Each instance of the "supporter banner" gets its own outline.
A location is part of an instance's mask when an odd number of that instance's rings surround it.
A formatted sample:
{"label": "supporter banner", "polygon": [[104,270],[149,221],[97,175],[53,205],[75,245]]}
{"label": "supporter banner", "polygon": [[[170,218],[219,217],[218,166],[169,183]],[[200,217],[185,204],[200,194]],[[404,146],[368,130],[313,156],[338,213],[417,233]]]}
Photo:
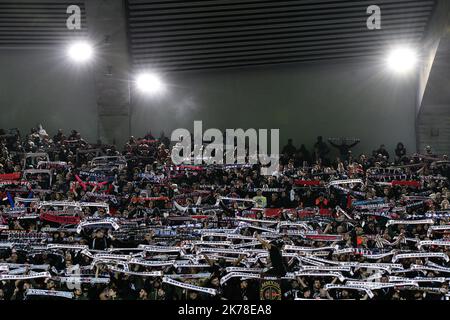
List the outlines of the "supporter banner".
{"label": "supporter banner", "polygon": [[421,220],[390,220],[386,223],[386,227],[387,227],[391,225],[408,225],[427,224],[434,224],[434,220],[432,219],[423,219]]}
{"label": "supporter banner", "polygon": [[359,206],[366,205],[377,204],[381,204],[385,203],[385,200],[383,198],[380,198],[376,199],[368,200],[356,201],[352,202],[352,206]]}
{"label": "supporter banner", "polygon": [[136,258],[132,258],[128,263],[131,264],[135,264],[147,267],[158,267],[169,266],[173,266],[175,262],[175,260],[162,261],[154,260],[145,260]]}
{"label": "supporter banner", "polygon": [[450,268],[446,267],[438,266],[428,266],[412,264],[410,267],[411,270],[424,270],[437,272],[442,273],[450,273]]}
{"label": "supporter banner", "polygon": [[433,232],[438,232],[443,231],[450,230],[450,225],[432,225],[434,226],[429,226],[427,234],[428,234],[429,237]]}
{"label": "supporter banner", "polygon": [[226,238],[229,239],[235,239],[244,240],[248,240],[252,241],[257,239],[256,238],[252,236],[245,236],[238,234],[225,234]]}
{"label": "supporter banner", "polygon": [[98,199],[103,199],[112,201],[113,203],[117,203],[117,197],[114,195],[100,193],[90,192],[86,192],[85,195],[86,197],[90,197]]}
{"label": "supporter banner", "polygon": [[252,168],[253,166],[253,164],[224,164],[220,165],[215,165],[216,168],[219,168],[224,170],[237,169],[245,169]]}
{"label": "supporter banner", "polygon": [[329,182],[328,186],[342,185],[349,184],[363,184],[363,183],[362,179],[348,179],[346,180],[336,180]]}
{"label": "supporter banner", "polygon": [[104,174],[96,172],[79,171],[79,176],[82,176],[90,178],[97,180],[101,180],[105,181],[112,177],[113,178],[115,177],[113,176],[108,176]]}
{"label": "supporter banner", "polygon": [[261,245],[262,244],[258,241],[251,241],[253,242],[244,243],[233,245],[232,246],[233,249],[237,249],[241,248],[250,247]]}
{"label": "supporter banner", "polygon": [[108,284],[112,281],[111,280],[110,278],[94,277],[80,277],[82,276],[74,277],[75,276],[67,277],[61,277],[57,276],[59,277],[53,277],[52,280],[58,281],[62,283],[75,284],[88,284],[92,285],[99,284]]}
{"label": "supporter banner", "polygon": [[418,249],[420,249],[424,246],[450,246],[450,241],[436,240],[427,240],[423,241],[419,241],[418,246],[417,244]]}
{"label": "supporter banner", "polygon": [[393,256],[392,261],[392,262],[396,263],[395,262],[401,259],[416,258],[440,258],[444,259],[447,263],[449,260],[449,258],[447,254],[440,252],[419,252],[417,253],[411,253],[397,254]]}
{"label": "supporter banner", "polygon": [[387,182],[395,180],[402,181],[415,178],[414,177],[414,175],[410,174],[379,174],[375,175],[368,175],[368,178],[373,180],[377,180],[381,182]]}
{"label": "supporter banner", "polygon": [[405,208],[408,209],[420,207],[424,205],[425,204],[424,201],[419,201],[417,202],[411,203],[406,205]]}
{"label": "supporter banner", "polygon": [[8,214],[12,214],[23,213],[27,211],[27,208],[23,207],[10,207],[12,208],[7,208],[3,209],[3,212]]}
{"label": "supporter banner", "polygon": [[144,245],[139,245],[138,247],[143,249],[144,251],[155,252],[180,252],[182,248],[178,247],[162,246]]}
{"label": "supporter banner", "polygon": [[264,211],[264,216],[268,218],[276,218],[281,216],[281,213],[283,209],[279,208],[265,208]]}
{"label": "supporter banner", "polygon": [[12,269],[17,268],[27,267],[28,268],[31,270],[48,270],[50,267],[50,265],[46,264],[39,265],[31,264],[25,264],[7,263],[1,263],[0,265],[0,269],[3,266],[5,266]]}
{"label": "supporter banner", "polygon": [[229,241],[192,241],[188,243],[190,243],[193,245],[199,246],[200,245],[217,246],[229,246],[233,244]]}
{"label": "supporter banner", "polygon": [[350,254],[354,253],[355,249],[353,248],[345,248],[341,249],[337,249],[332,253],[336,255],[345,254]]}
{"label": "supporter banner", "polygon": [[264,271],[264,269],[262,268],[250,268],[232,267],[228,267],[224,270],[229,273],[234,272],[243,273],[247,272],[254,273],[260,273]]}
{"label": "supporter banner", "polygon": [[421,176],[420,179],[424,181],[430,182],[431,181],[447,181],[448,179],[447,177],[439,176],[434,176],[428,175],[430,176]]}
{"label": "supporter banner", "polygon": [[216,289],[200,287],[195,285],[190,284],[177,281],[167,277],[163,277],[163,283],[166,283],[175,286],[194,291],[197,291],[209,294],[213,296],[217,294],[217,290]]}
{"label": "supporter banner", "polygon": [[160,183],[165,180],[163,176],[158,176],[154,174],[150,173],[141,173],[137,175],[139,176],[138,177],[142,179],[141,181],[148,181],[152,183]]}
{"label": "supporter banner", "polygon": [[0,280],[4,281],[17,280],[37,279],[38,278],[51,278],[51,274],[48,272],[41,272],[37,273],[33,273],[26,275],[16,275],[4,274],[0,274]]}
{"label": "supporter banner", "polygon": [[72,207],[77,209],[81,207],[79,202],[69,201],[42,201],[38,203],[38,208],[47,207]]}
{"label": "supporter banner", "polygon": [[389,276],[389,282],[404,282],[411,281],[416,283],[425,282],[437,282],[442,283],[446,281],[446,278],[442,277],[438,278],[434,277],[421,277],[409,278],[393,276]]}
{"label": "supporter banner", "polygon": [[329,241],[333,242],[337,241],[341,241],[343,240],[343,236],[341,235],[321,234],[304,234],[304,238],[309,239],[307,240],[324,241]]}
{"label": "supporter banner", "polygon": [[201,236],[202,240],[204,237],[221,237],[226,238],[229,236],[225,233],[211,232],[202,232],[202,238]]}
{"label": "supporter banner", "polygon": [[72,292],[60,291],[49,290],[33,289],[28,289],[25,293],[26,296],[40,296],[57,297],[71,299],[73,299],[73,295],[74,296]]}
{"label": "supporter banner", "polygon": [[82,208],[89,207],[103,208],[106,209],[106,212],[109,213],[109,205],[107,203],[103,202],[79,202],[79,206]]}
{"label": "supporter banner", "polygon": [[377,204],[359,205],[354,207],[355,209],[360,210],[380,209],[385,208],[390,208],[391,206],[390,204],[380,203]]}
{"label": "supporter banner", "polygon": [[442,211],[434,211],[432,212],[427,212],[424,214],[420,214],[422,215],[414,214],[408,215],[404,218],[410,219],[424,218],[430,218],[438,220],[439,219],[449,219],[450,217],[450,212]]}
{"label": "supporter banner", "polygon": [[177,200],[190,198],[203,196],[204,195],[208,195],[212,193],[210,191],[198,190],[197,191],[176,195],[172,197],[172,200]]}
{"label": "supporter banner", "polygon": [[350,280],[345,283],[352,286],[364,286],[368,288],[370,288],[370,290],[378,290],[386,288],[393,288],[406,287],[404,286],[411,287],[416,287],[420,286],[415,282],[411,281],[398,282],[392,283],[371,282],[365,281],[356,281]]}
{"label": "supporter banner", "polygon": [[424,196],[403,196],[404,200],[409,201],[429,201],[430,199],[430,197]]}
{"label": "supporter banner", "polygon": [[72,233],[76,233],[76,228],[70,228],[60,227],[56,228],[52,227],[45,227],[40,229],[42,230],[40,231],[45,232],[63,232]]}
{"label": "supporter banner", "polygon": [[102,253],[98,253],[94,255],[94,259],[97,260],[127,260],[127,261],[131,259],[131,255],[111,254]]}
{"label": "supporter banner", "polygon": [[159,196],[161,197],[133,197],[131,200],[131,202],[138,202],[155,201],[168,201],[170,200],[169,197],[163,196]]}
{"label": "supporter banner", "polygon": [[171,274],[165,275],[165,277],[173,279],[200,279],[209,278],[211,277],[211,273],[206,273],[202,272],[204,273],[188,274]]}
{"label": "supporter banner", "polygon": [[0,174],[0,181],[20,180],[21,174],[21,172],[17,172],[13,173],[5,174]]}
{"label": "supporter banner", "polygon": [[278,221],[268,220],[255,219],[249,218],[240,217],[236,217],[236,220],[248,222],[253,223],[270,224],[278,224]]}
{"label": "supporter banner", "polygon": [[[305,263],[315,266],[323,266],[326,264],[324,263],[316,260],[316,257],[308,257],[296,256],[297,259]],[[319,259],[318,257],[317,259]],[[284,257],[284,254],[283,255]],[[328,264],[328,261],[327,262]]]}
{"label": "supporter banner", "polygon": [[180,165],[178,166],[173,166],[170,168],[171,170],[182,171],[202,171],[206,169],[200,166],[188,165]]}
{"label": "supporter banner", "polygon": [[360,254],[363,256],[368,259],[371,259],[376,260],[384,258],[395,254],[395,252],[391,251],[391,252],[375,254]]}
{"label": "supporter banner", "polygon": [[296,273],[295,271],[295,276],[304,277],[312,276],[313,277],[331,277],[338,278],[342,283],[345,279],[345,277],[339,272],[327,272],[309,271],[297,271]]}
{"label": "supporter banner", "polygon": [[215,185],[210,185],[202,184],[198,186],[200,187],[198,188],[203,189],[209,189],[207,190],[202,190],[205,191],[209,191],[214,190],[219,187]]}
{"label": "supporter banner", "polygon": [[40,215],[40,219],[43,220],[60,224],[69,224],[67,225],[78,224],[80,221],[80,217],[76,216],[65,216],[54,214],[47,213],[43,213]]}
{"label": "supporter banner", "polygon": [[108,266],[108,270],[109,269],[114,272],[127,274],[130,275],[145,277],[162,277],[163,275],[164,274],[160,271],[146,272],[135,272],[122,269],[111,266]]}
{"label": "supporter banner", "polygon": [[330,250],[334,250],[338,247],[336,246],[320,247],[314,248],[316,247],[302,247],[290,245],[285,245],[283,248],[283,250],[290,251],[317,251]]}
{"label": "supporter banner", "polygon": [[286,191],[286,189],[282,188],[251,188],[253,189],[248,189],[249,192],[256,192],[260,191],[264,193],[278,193]]}
{"label": "supporter banner", "polygon": [[198,248],[197,253],[214,253],[231,254],[246,255],[250,252],[247,250],[232,249],[216,248]]}
{"label": "supporter banner", "polygon": [[260,279],[261,277],[262,276],[258,273],[237,272],[236,272],[232,272],[227,274],[220,279],[220,284],[222,285],[232,278],[238,278],[251,279],[249,278],[256,279]]}
{"label": "supporter banner", "polygon": [[86,245],[80,245],[62,244],[48,244],[47,247],[47,249],[66,249],[77,250],[79,251],[88,249],[88,246]]}
{"label": "supporter banner", "polygon": [[16,204],[19,203],[31,203],[40,202],[40,199],[38,198],[27,198],[15,197],[14,199]]}
{"label": "supporter banner", "polygon": [[414,187],[419,188],[421,186],[421,182],[419,181],[409,181],[395,180],[391,182],[392,187],[393,186],[403,186]]}
{"label": "supporter banner", "polygon": [[350,285],[330,284],[326,284],[325,287],[326,290],[338,289],[353,290],[361,290],[365,292],[368,296],[368,297],[372,298],[375,296],[374,295],[369,286],[370,285]]}
{"label": "supporter banner", "polygon": [[85,228],[106,228],[104,227],[112,228],[115,230],[119,230],[119,226],[115,221],[109,220],[100,220],[96,221],[86,221],[80,222],[77,228],[77,233],[81,233],[82,229]]}
{"label": "supporter banner", "polygon": [[339,186],[340,185],[334,185],[333,188],[341,191],[345,194],[349,194],[356,195],[361,197],[365,197],[366,195],[366,193],[364,192],[353,190]]}
{"label": "supporter banner", "polygon": [[71,166],[66,163],[68,162],[58,161],[38,161],[37,166],[38,169],[56,169],[63,168],[63,169],[71,167]]}
{"label": "supporter banner", "polygon": [[34,219],[38,219],[39,217],[39,215],[37,214],[23,214],[17,217],[17,219],[21,220]]}
{"label": "supporter banner", "polygon": [[23,185],[29,187],[31,186],[30,182],[25,180],[0,180],[0,187],[12,185]]}
{"label": "supporter banner", "polygon": [[75,175],[75,177],[76,181],[80,184],[84,191],[88,190],[87,189],[87,186],[91,186],[95,189],[101,188],[105,185],[109,183],[109,181],[96,182],[92,182],[88,181],[86,182],[82,180],[79,176],[80,175]]}
{"label": "supporter banner", "polygon": [[288,221],[280,221],[277,226],[278,228],[287,227],[298,227],[303,228],[309,230],[311,227],[306,223],[299,223]]}
{"label": "supporter banner", "polygon": [[389,273],[391,273],[392,269],[403,269],[403,267],[401,264],[397,264],[377,263],[359,263],[355,266],[355,270],[362,269],[360,268],[373,269],[379,269],[384,270]]}
{"label": "supporter banner", "polygon": [[354,211],[355,219],[358,215],[358,218],[360,218],[360,216],[374,216],[391,219],[393,217],[393,213],[391,213],[388,211],[370,211],[366,212]]}
{"label": "supporter banner", "polygon": [[182,263],[184,262],[179,262],[175,261],[174,266],[176,268],[208,268],[211,266],[208,264],[192,263],[188,262]]}
{"label": "supporter banner", "polygon": [[297,179],[293,181],[296,186],[319,186],[321,185],[321,181],[319,180],[305,180]]}
{"label": "supporter banner", "polygon": [[271,229],[257,226],[246,223],[242,225],[239,227],[244,228],[250,228],[263,231],[270,233],[279,233],[275,230]]}
{"label": "supporter banner", "polygon": [[240,202],[250,202],[254,203],[255,201],[251,199],[238,198],[226,197],[220,197],[220,200],[224,200]]}

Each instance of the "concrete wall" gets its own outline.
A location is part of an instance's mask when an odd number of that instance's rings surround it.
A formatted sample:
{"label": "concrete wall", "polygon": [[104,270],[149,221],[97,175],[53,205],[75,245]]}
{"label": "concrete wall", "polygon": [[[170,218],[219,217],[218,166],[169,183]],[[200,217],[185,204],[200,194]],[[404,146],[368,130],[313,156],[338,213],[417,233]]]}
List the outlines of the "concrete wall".
{"label": "concrete wall", "polygon": [[390,73],[378,62],[364,63],[360,62],[344,63],[305,65],[290,65],[242,70],[229,70],[194,73],[163,75],[168,87],[166,95],[155,97],[144,97],[135,92],[133,96],[134,104],[132,123],[134,135],[141,135],[151,128],[153,135],[158,135],[162,129],[169,135],[174,128],[192,128],[194,120],[203,120],[204,131],[208,128],[280,128],[281,145],[284,145],[288,137],[294,138],[294,143],[298,146],[304,142],[309,149],[314,142],[317,135],[328,137],[358,137],[363,141],[355,151],[360,152],[369,152],[384,142],[393,151],[397,142],[402,141],[410,151],[416,151],[415,120],[418,75],[399,77]]}
{"label": "concrete wall", "polygon": [[49,134],[53,135],[58,128],[79,130],[89,140],[96,141],[97,135],[97,115],[96,94],[91,70],[87,68],[77,69],[67,61],[64,55],[64,48],[57,48],[53,50],[0,50],[0,127],[5,129],[17,127],[27,134],[31,128],[41,122]]}
{"label": "concrete wall", "polygon": [[450,4],[448,0],[439,0],[432,22],[429,27],[428,33],[425,42],[425,68],[422,70],[420,78],[418,107],[417,126],[418,148],[423,151],[427,145],[431,146],[434,152],[440,154],[450,154],[450,93],[449,89],[450,83],[450,64],[449,60],[450,44]]}
{"label": "concrete wall", "polygon": [[419,80],[417,106],[417,113],[419,113],[427,85],[441,39],[446,34],[448,27],[448,22],[450,6],[448,0],[438,0],[432,17],[429,24],[424,38],[422,52],[422,64],[419,73]]}
{"label": "concrete wall", "polygon": [[449,89],[450,83],[450,64],[449,60],[450,42],[450,36],[443,36],[440,42],[429,77],[418,117],[418,142],[420,150],[424,150],[427,145],[431,146],[434,152],[441,154],[450,154],[450,93]]}
{"label": "concrete wall", "polygon": [[426,146],[431,146],[434,153],[442,155],[444,154],[449,155],[450,153],[450,108],[449,104],[445,104],[441,105],[427,105],[422,109],[418,119],[419,148],[421,151],[425,150]]}
{"label": "concrete wall", "polygon": [[[194,120],[204,120],[204,128],[280,128],[282,146],[288,137],[293,137],[296,145],[304,143],[310,148],[318,134],[327,137],[345,136],[362,138],[362,143],[355,151],[370,151],[383,142],[392,150],[398,141],[403,141],[409,150],[415,149],[415,112],[417,77],[399,78],[387,72],[381,65],[358,63],[341,63],[303,66],[299,65],[163,75],[168,86],[166,95],[155,97],[144,97],[138,93],[133,94],[132,134],[140,136],[150,129],[158,136],[162,129],[169,135],[173,129],[182,127],[191,128]],[[34,50],[4,51],[0,52],[0,128],[18,127],[28,132],[29,128],[41,122],[51,135],[59,128],[80,130],[90,141],[95,141],[98,135],[97,101],[92,70],[86,67],[75,69],[59,51]]]}

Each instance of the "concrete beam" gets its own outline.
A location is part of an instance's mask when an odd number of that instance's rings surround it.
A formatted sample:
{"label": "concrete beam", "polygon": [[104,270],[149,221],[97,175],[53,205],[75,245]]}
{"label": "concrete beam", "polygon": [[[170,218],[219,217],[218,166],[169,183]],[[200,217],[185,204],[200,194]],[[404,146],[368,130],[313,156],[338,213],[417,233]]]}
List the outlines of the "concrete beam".
{"label": "concrete beam", "polygon": [[431,146],[434,152],[440,154],[450,154],[450,92],[448,89],[450,86],[450,4],[448,0],[443,0],[438,2],[435,14],[429,28],[425,44],[426,61],[421,71],[419,82],[417,118],[417,143],[419,151],[423,151],[426,146]]}
{"label": "concrete beam", "polygon": [[130,68],[127,35],[127,29],[125,5],[123,0],[87,0],[86,5],[87,21],[89,29],[89,37],[96,47],[96,57],[94,73],[97,95],[98,117],[98,137],[102,142],[107,143],[121,145],[125,142],[130,131],[130,125],[129,121],[130,107],[129,72]]}

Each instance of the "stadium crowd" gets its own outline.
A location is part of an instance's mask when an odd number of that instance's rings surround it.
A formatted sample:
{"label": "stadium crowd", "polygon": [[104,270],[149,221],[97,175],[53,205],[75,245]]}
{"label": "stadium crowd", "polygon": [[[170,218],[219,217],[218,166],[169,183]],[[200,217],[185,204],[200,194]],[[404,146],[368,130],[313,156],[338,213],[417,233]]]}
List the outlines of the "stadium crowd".
{"label": "stadium crowd", "polygon": [[[298,150],[290,140],[281,152],[279,169],[271,176],[261,175],[259,165],[174,165],[171,161],[170,140],[163,135],[157,139],[150,134],[140,139],[131,137],[122,150],[100,143],[88,144],[76,130],[67,135],[61,130],[52,138],[39,126],[24,137],[16,130],[0,131],[0,300],[47,299],[108,300],[200,300],[217,299],[240,300],[276,299],[289,300],[316,299],[449,300],[450,216],[449,192],[450,164],[446,155],[435,155],[429,147],[421,154],[408,154],[400,142],[392,157],[383,145],[371,154],[355,156],[351,151],[359,140],[318,138],[311,153],[303,144]],[[330,159],[330,148],[336,148],[340,154],[336,160]]]}

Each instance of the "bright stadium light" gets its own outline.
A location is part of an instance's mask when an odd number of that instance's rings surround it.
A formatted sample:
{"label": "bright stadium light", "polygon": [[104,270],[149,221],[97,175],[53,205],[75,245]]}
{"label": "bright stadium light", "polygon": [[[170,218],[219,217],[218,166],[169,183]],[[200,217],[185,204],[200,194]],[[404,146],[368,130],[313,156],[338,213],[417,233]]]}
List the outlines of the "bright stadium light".
{"label": "bright stadium light", "polygon": [[407,47],[402,48],[398,48],[391,51],[388,57],[387,62],[390,69],[398,73],[405,73],[409,72],[414,69],[417,63],[418,59],[416,51]]}
{"label": "bright stadium light", "polygon": [[141,73],[143,74],[139,74],[136,78],[136,85],[139,90],[144,93],[154,95],[152,94],[157,94],[161,93],[165,90],[165,86],[161,79],[157,74],[153,73]]}
{"label": "bright stadium light", "polygon": [[78,63],[83,63],[88,61],[91,60],[94,54],[94,50],[92,46],[92,45],[87,42],[83,41],[79,41],[79,42],[72,43],[68,48],[67,55],[74,61]]}

